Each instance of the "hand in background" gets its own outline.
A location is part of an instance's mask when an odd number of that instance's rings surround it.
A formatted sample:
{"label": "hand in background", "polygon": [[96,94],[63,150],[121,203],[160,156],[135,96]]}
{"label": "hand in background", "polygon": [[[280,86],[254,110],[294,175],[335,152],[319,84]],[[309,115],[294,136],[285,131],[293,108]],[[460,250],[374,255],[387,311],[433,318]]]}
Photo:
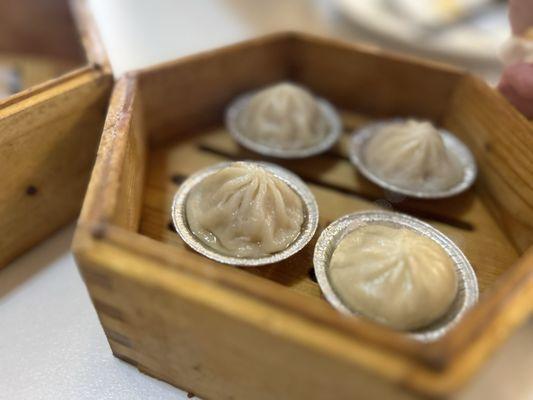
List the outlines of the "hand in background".
{"label": "hand in background", "polygon": [[[519,110],[528,118],[533,118],[533,63],[528,62],[532,54],[518,54],[518,58],[513,56],[513,62],[505,67],[500,81],[498,87],[501,93]],[[514,35],[520,37],[518,40],[533,40],[533,0],[509,0],[509,15],[512,31]]]}
{"label": "hand in background", "polygon": [[514,35],[521,35],[527,31],[528,29],[533,27],[533,0],[509,0],[509,15],[512,31]]}

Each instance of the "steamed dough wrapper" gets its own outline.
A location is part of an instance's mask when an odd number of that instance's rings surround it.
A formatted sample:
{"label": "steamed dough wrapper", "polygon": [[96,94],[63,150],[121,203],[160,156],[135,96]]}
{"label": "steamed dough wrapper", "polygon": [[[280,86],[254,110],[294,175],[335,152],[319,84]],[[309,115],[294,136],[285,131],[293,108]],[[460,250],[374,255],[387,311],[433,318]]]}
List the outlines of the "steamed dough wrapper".
{"label": "steamed dough wrapper", "polygon": [[244,136],[253,141],[270,147],[287,150],[292,149],[302,149],[314,146],[325,139],[330,129],[328,121],[324,115],[318,102],[308,90],[290,83],[280,83],[260,91],[253,96],[238,115],[237,122],[240,130]]}
{"label": "steamed dough wrapper", "polygon": [[364,156],[366,165],[375,175],[388,182],[404,189],[434,192],[448,189],[461,182],[463,175],[463,169],[458,158],[447,149],[439,132],[430,122],[421,122],[414,120],[409,120],[405,122],[395,122],[382,127],[369,141],[366,147]]}
{"label": "steamed dough wrapper", "polygon": [[284,250],[299,236],[304,220],[304,208],[302,200],[296,192],[282,180],[278,178],[260,166],[241,162],[237,162],[209,176],[197,185],[190,193],[186,205],[186,213],[189,226],[194,235],[210,247],[223,254],[238,257],[256,258],[269,255]]}
{"label": "steamed dough wrapper", "polygon": [[458,281],[453,261],[441,247],[429,238],[404,228],[397,228],[381,225],[367,225],[352,232],[342,239],[332,256],[329,269],[330,280],[336,293],[350,309],[378,322],[399,330],[412,330],[427,326],[445,314],[455,299],[458,288]]}

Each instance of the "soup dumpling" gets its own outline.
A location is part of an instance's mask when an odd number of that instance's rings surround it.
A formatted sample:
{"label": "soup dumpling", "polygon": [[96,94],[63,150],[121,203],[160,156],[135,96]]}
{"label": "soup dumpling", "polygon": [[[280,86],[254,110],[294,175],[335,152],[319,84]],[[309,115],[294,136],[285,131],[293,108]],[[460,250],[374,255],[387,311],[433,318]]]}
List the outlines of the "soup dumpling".
{"label": "soup dumpling", "polygon": [[253,141],[271,147],[286,150],[291,149],[302,149],[311,147],[324,140],[330,129],[330,125],[322,110],[318,101],[309,91],[295,84],[283,82],[259,91],[253,95],[240,112],[237,119],[238,126],[243,135]]}
{"label": "soup dumpling", "polygon": [[186,216],[191,231],[203,242],[217,251],[230,256],[255,258],[269,255],[284,250],[299,236],[304,220],[304,206],[301,198],[288,184],[256,163],[236,162],[202,180],[190,193],[186,202]]}
{"label": "soup dumpling", "polygon": [[342,239],[333,253],[328,270],[330,281],[336,293],[348,308],[378,322],[399,330],[412,330],[427,326],[444,315],[455,299],[458,289],[458,280],[453,261],[441,247],[429,238],[405,228],[399,228],[383,225],[371,224],[354,230]]}
{"label": "soup dumpling", "polygon": [[430,122],[411,120],[396,122],[385,125],[371,137],[366,145],[364,155],[364,162],[370,171],[385,181],[404,189],[436,192],[448,189],[461,182],[464,173],[459,159],[447,149],[442,137],[438,130]]}

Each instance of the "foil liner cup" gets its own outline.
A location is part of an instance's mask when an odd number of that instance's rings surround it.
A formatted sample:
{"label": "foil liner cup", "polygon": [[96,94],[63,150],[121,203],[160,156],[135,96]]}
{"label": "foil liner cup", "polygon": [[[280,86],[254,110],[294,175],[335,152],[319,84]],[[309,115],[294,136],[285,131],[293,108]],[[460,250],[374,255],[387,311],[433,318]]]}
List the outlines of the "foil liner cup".
{"label": "foil liner cup", "polygon": [[309,188],[300,178],[291,172],[274,164],[263,162],[244,161],[246,162],[259,165],[278,178],[285,182],[302,200],[305,215],[300,234],[286,249],[270,255],[256,258],[233,257],[220,253],[203,242],[192,232],[187,221],[186,210],[187,197],[193,188],[207,177],[233,164],[233,162],[225,162],[210,166],[197,172],[184,181],[175,195],[171,211],[173,222],[177,232],[184,242],[196,251],[204,256],[220,263],[246,267],[254,267],[279,262],[293,255],[302,249],[313,237],[317,229],[319,216],[317,203]]}
{"label": "foil liner cup", "polygon": [[355,230],[366,225],[375,224],[409,229],[430,239],[441,246],[454,263],[458,279],[458,292],[447,313],[427,327],[405,333],[412,338],[424,342],[429,342],[437,340],[450,330],[473,305],[477,302],[479,293],[477,281],[474,271],[466,257],[456,245],[443,234],[428,224],[417,219],[403,214],[385,211],[370,211],[350,214],[340,218],[333,222],[322,232],[315,246],[314,259],[314,268],[318,283],[327,301],[335,308],[344,314],[351,315],[361,315],[356,311],[348,308],[337,294],[329,278],[329,264],[334,251],[345,236]]}
{"label": "foil liner cup", "polygon": [[455,185],[447,189],[440,191],[419,191],[403,188],[389,182],[376,175],[365,163],[365,148],[370,138],[382,128],[389,124],[404,120],[401,119],[390,120],[369,124],[354,132],[352,135],[349,146],[349,154],[350,160],[366,178],[384,189],[410,197],[426,199],[435,199],[451,197],[460,193],[468,189],[474,183],[477,173],[477,168],[475,160],[472,154],[466,145],[461,142],[457,137],[448,131],[443,129],[439,129],[442,138],[447,149],[457,157],[463,168],[463,179]]}
{"label": "foil liner cup", "polygon": [[298,149],[285,149],[271,146],[255,141],[247,136],[240,128],[238,122],[238,117],[256,92],[252,92],[239,97],[227,107],[225,119],[227,128],[234,139],[245,148],[265,156],[287,159],[294,159],[310,157],[324,152],[331,148],[340,138],[342,134],[342,124],[340,118],[333,105],[324,99],[320,98],[316,98],[320,109],[330,128],[326,137],[321,141],[312,146]]}

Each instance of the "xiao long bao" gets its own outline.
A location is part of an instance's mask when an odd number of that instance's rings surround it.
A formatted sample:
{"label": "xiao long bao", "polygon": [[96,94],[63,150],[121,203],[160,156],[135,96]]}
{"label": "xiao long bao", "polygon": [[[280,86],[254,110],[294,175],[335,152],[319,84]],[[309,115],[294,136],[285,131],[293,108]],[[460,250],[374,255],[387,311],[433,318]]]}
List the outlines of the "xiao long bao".
{"label": "xiao long bao", "polygon": [[336,220],[323,230],[316,244],[313,259],[314,269],[318,282],[326,300],[343,314],[362,316],[396,330],[403,331],[414,339],[426,342],[436,340],[447,332],[477,300],[479,292],[475,272],[465,256],[457,246],[442,233],[422,221],[404,214],[385,211],[365,211],[346,215]]}
{"label": "xiao long bao", "polygon": [[339,117],[333,107],[325,100],[317,98],[306,88],[287,82],[282,82],[237,99],[229,108],[226,119],[228,127],[235,139],[245,147],[260,154],[285,158],[297,158],[310,156],[327,150],[339,139],[341,132],[341,125]]}
{"label": "xiao long bao", "polygon": [[437,129],[430,122],[411,120],[404,122],[395,122],[380,129],[373,138],[369,140],[366,150],[366,161],[369,168],[382,178],[392,183],[409,189],[435,191],[446,189],[461,181],[463,174],[461,164],[454,154],[447,151],[444,142]]}
{"label": "xiao long bao", "polygon": [[304,211],[301,199],[288,185],[261,167],[253,164],[236,163],[208,177],[191,192],[187,204],[187,218],[193,233],[211,247],[223,253],[240,257],[258,257],[274,253],[284,249],[294,241],[300,232],[304,217]]}
{"label": "xiao long bao", "polygon": [[454,265],[451,259],[442,248],[430,239],[406,229],[379,225],[370,225],[356,230],[345,237],[334,251],[330,264],[330,274],[331,280],[339,295],[349,307],[378,322],[399,330],[412,330],[426,326],[446,313],[456,296],[458,284]]}
{"label": "xiao long bao", "polygon": [[189,245],[204,255],[222,262],[244,265],[259,265],[278,261],[291,255],[302,248],[311,238],[316,230],[318,218],[318,208],[315,200],[308,188],[299,178],[290,172],[272,164],[251,162],[229,162],[215,165],[192,176],[180,187],[174,201],[173,216],[178,233]]}
{"label": "xiao long bao", "polygon": [[469,150],[460,140],[450,133],[436,128],[431,122],[409,119],[380,122],[368,125],[353,135],[350,150],[350,158],[366,177],[384,188],[411,196],[431,198],[447,197],[465,190],[473,183],[476,173],[475,161]]}

